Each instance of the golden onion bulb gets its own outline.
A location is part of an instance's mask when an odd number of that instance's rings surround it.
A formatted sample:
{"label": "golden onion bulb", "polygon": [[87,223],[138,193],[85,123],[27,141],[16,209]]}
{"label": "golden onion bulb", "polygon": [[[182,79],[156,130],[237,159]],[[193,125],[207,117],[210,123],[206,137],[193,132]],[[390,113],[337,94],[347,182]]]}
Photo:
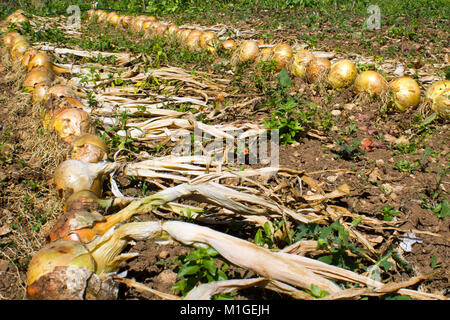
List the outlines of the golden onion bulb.
{"label": "golden onion bulb", "polygon": [[87,11],[87,13],[88,19],[89,19],[93,18],[95,14],[95,10],[93,9],[91,9]]}
{"label": "golden onion bulb", "polygon": [[273,52],[272,59],[276,61],[277,65],[276,66],[276,70],[281,70],[288,62],[292,57],[293,56],[293,52],[292,48],[289,44],[285,43],[279,43],[273,47]]}
{"label": "golden onion bulb", "polygon": [[134,16],[124,16],[121,22],[122,26],[125,28],[129,27],[131,24],[134,18],[132,17]]}
{"label": "golden onion bulb", "polygon": [[175,24],[170,24],[167,29],[166,32],[169,35],[173,35],[178,33],[179,31],[179,27]]}
{"label": "golden onion bulb", "polygon": [[167,26],[163,24],[159,24],[159,26],[157,27],[155,31],[156,35],[160,36],[161,37],[162,37],[167,29]]}
{"label": "golden onion bulb", "polygon": [[54,173],[53,180],[56,191],[60,192],[60,193],[65,200],[74,193],[86,190],[93,192],[96,196],[100,197],[102,192],[102,185],[104,177],[104,171],[107,166],[107,164],[103,162],[93,163],[88,163],[77,160],[70,159],[63,162],[57,167]]}
{"label": "golden onion bulb", "polygon": [[400,77],[400,78],[392,80],[389,84],[394,94],[394,101],[396,106],[399,111],[404,111],[411,108],[416,107],[420,102],[420,88],[417,82],[413,78],[409,77]]}
{"label": "golden onion bulb", "polygon": [[185,41],[186,46],[188,50],[192,51],[196,51],[200,49],[200,40],[202,33],[202,32],[198,30],[195,30],[191,31]]}
{"label": "golden onion bulb", "polygon": [[83,162],[94,163],[106,160],[107,158],[107,146],[103,139],[95,135],[89,134],[87,135],[83,135],[74,139],[72,143],[72,151],[70,155],[71,159],[83,161]]}
{"label": "golden onion bulb", "polygon": [[50,69],[52,69],[53,64],[51,62],[50,58],[46,53],[42,52],[39,52],[33,56],[29,61],[28,65],[27,66],[27,71],[29,71],[38,66],[44,66]]}
{"label": "golden onion bulb", "polygon": [[450,80],[441,80],[434,83],[430,86],[427,89],[425,93],[425,98],[429,100],[433,101],[438,97],[445,92],[450,92]]}
{"label": "golden onion bulb", "polygon": [[45,97],[47,93],[49,87],[47,83],[39,83],[35,85],[32,96],[32,101],[39,104],[44,102],[45,101]]}
{"label": "golden onion bulb", "polygon": [[440,116],[445,119],[450,119],[450,91],[446,91],[448,92],[444,92],[440,95],[435,98],[434,102],[431,107],[433,111],[437,112],[439,116]]}
{"label": "golden onion bulb", "polygon": [[191,32],[193,30],[189,29],[180,29],[179,34],[179,35],[181,42],[185,43],[185,42],[187,38]]}
{"label": "golden onion bulb", "polygon": [[17,32],[7,32],[3,37],[3,42],[4,46],[9,48],[10,47],[14,45],[16,39],[20,39],[24,40],[24,38]]}
{"label": "golden onion bulb", "polygon": [[10,54],[12,61],[16,62],[21,60],[26,52],[30,46],[27,41],[21,40],[19,40],[12,46],[10,50]]}
{"label": "golden onion bulb", "polygon": [[102,12],[98,15],[97,22],[100,23],[106,22],[107,16],[108,18],[108,13],[106,12]]}
{"label": "golden onion bulb", "polygon": [[134,18],[133,19],[131,25],[131,30],[135,32],[139,32],[143,30],[143,24],[145,23],[146,19],[146,17],[142,16],[138,16]]}
{"label": "golden onion bulb", "polygon": [[27,295],[29,299],[44,300],[81,300],[85,299],[88,285],[88,280],[93,276],[95,269],[95,263],[86,247],[82,243],[75,241],[65,241],[61,240],[50,243],[40,249],[32,259],[29,265],[27,275],[28,284],[27,291]]}
{"label": "golden onion bulb", "polygon": [[28,91],[32,92],[36,84],[43,83],[49,85],[53,82],[55,76],[53,72],[51,70],[44,66],[38,66],[34,68],[29,72],[28,72],[22,84],[23,88]]}
{"label": "golden onion bulb", "polygon": [[306,67],[306,76],[309,82],[312,83],[319,82],[326,78],[330,69],[331,65],[330,61],[326,58],[315,58],[311,60],[310,61]]}
{"label": "golden onion bulb", "polygon": [[27,49],[27,50],[23,56],[21,63],[23,68],[27,68],[28,65],[30,61],[35,55],[39,53],[40,52],[36,49],[32,47],[31,47]]}
{"label": "golden onion bulb", "polygon": [[95,14],[98,18],[101,14],[105,13],[103,10],[99,9],[95,11]]}
{"label": "golden onion bulb", "polygon": [[259,53],[259,47],[256,41],[252,40],[246,40],[241,43],[241,44],[239,48],[239,58],[240,62],[246,62],[253,61],[258,57]]}
{"label": "golden onion bulb", "polygon": [[81,136],[85,134],[91,134],[95,133],[95,129],[90,119],[89,114],[85,111],[78,108],[72,107],[65,107],[55,113],[55,114],[51,120],[50,124],[53,130],[57,132],[58,136],[67,141],[68,141],[74,137]]}
{"label": "golden onion bulb", "polygon": [[200,38],[200,45],[202,48],[207,50],[208,52],[213,53],[216,51],[215,47],[215,43],[217,43],[217,37],[215,33],[211,31],[207,31],[203,33]]}
{"label": "golden onion bulb", "polygon": [[116,27],[120,24],[122,17],[116,13],[116,14],[113,15],[109,17],[109,18],[108,22],[112,25]]}
{"label": "golden onion bulb", "polygon": [[272,59],[273,53],[272,48],[268,47],[265,47],[260,50],[257,60],[258,62],[261,61],[267,62],[268,61]]}
{"label": "golden onion bulb", "polygon": [[353,83],[357,75],[357,69],[355,65],[352,61],[345,59],[338,61],[331,65],[330,70],[328,74],[327,80],[329,85],[335,89],[349,86]]}
{"label": "golden onion bulb", "polygon": [[315,58],[312,52],[308,50],[300,50],[294,54],[292,64],[290,68],[291,73],[296,77],[304,77],[306,74],[306,67],[309,62],[313,59]]}
{"label": "golden onion bulb", "polygon": [[381,74],[376,71],[369,70],[361,73],[356,77],[355,81],[354,86],[356,93],[366,92],[372,95],[378,95],[386,91],[389,87],[387,82],[385,78]]}
{"label": "golden onion bulb", "polygon": [[222,48],[225,52],[230,53],[236,50],[237,46],[235,41],[230,39],[229,40],[225,40],[221,45]]}
{"label": "golden onion bulb", "polygon": [[112,11],[113,12],[108,13],[106,17],[106,22],[112,24],[112,20],[114,17],[118,17],[119,16],[116,12]]}

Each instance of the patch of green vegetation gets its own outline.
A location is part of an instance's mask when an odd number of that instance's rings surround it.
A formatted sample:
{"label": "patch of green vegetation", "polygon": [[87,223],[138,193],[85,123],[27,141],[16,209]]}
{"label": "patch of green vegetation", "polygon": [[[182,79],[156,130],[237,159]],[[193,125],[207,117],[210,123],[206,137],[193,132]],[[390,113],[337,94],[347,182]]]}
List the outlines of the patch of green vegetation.
{"label": "patch of green vegetation", "polygon": [[[229,266],[218,257],[218,252],[209,247],[207,248],[198,248],[185,255],[181,255],[174,260],[172,263],[180,265],[177,269],[178,277],[179,281],[171,288],[174,290],[179,290],[183,296],[184,296],[197,285],[200,283],[206,283],[216,281],[225,280],[229,279],[225,272]],[[221,265],[219,267],[219,260]],[[226,298],[222,296],[221,298]]]}

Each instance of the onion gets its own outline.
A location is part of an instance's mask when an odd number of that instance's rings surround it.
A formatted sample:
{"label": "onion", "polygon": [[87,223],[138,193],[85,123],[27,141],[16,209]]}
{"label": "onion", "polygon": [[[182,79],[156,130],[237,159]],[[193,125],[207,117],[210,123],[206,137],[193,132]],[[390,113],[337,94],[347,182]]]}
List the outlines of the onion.
{"label": "onion", "polygon": [[95,15],[98,17],[104,13],[106,13],[102,10],[99,9],[95,11]]}
{"label": "onion", "polygon": [[70,107],[65,107],[58,111],[57,111],[51,120],[50,124],[52,128],[56,131],[59,137],[68,142],[70,142],[74,137],[81,136],[85,134],[91,134],[95,133],[95,129],[91,121],[88,113],[78,108]]}
{"label": "onion", "polygon": [[93,9],[91,9],[87,11],[87,15],[89,19],[93,18],[95,14],[95,10]]}
{"label": "onion", "polygon": [[49,99],[51,97],[59,98],[68,97],[76,99],[78,99],[78,97],[71,87],[70,87],[66,85],[58,84],[53,86],[48,89],[44,99],[45,100]]}
{"label": "onion", "polygon": [[47,83],[39,83],[35,85],[32,96],[32,101],[35,103],[39,104],[45,101],[45,97],[47,93],[47,91],[49,87]]}
{"label": "onion", "polygon": [[166,32],[166,34],[171,35],[173,35],[178,33],[180,29],[179,28],[176,24],[170,24],[167,29]]}
{"label": "onion", "polygon": [[106,22],[107,16],[108,18],[108,13],[107,13],[103,11],[104,12],[102,12],[98,15],[97,22],[99,23]]}
{"label": "onion", "polygon": [[135,32],[139,32],[142,31],[142,28],[145,21],[145,17],[139,16],[134,18],[131,24],[131,30]]}
{"label": "onion", "polygon": [[420,103],[420,88],[417,82],[413,78],[409,77],[400,77],[400,78],[392,80],[389,84],[394,93],[394,101],[396,106],[399,111],[404,111],[407,109],[415,107]]}
{"label": "onion", "polygon": [[428,100],[433,101],[438,97],[445,92],[449,92],[450,90],[450,80],[441,80],[434,83],[429,87],[427,89],[425,93],[425,98]]}
{"label": "onion", "polygon": [[29,299],[77,300],[88,299],[116,299],[118,292],[117,284],[107,274],[117,271],[121,262],[137,256],[137,253],[120,254],[128,245],[131,240],[144,240],[150,238],[160,237],[162,233],[161,222],[141,222],[137,223],[128,223],[111,230],[98,239],[86,244],[76,241],[60,240],[49,243],[36,253],[30,262],[27,275],[28,281],[27,295]]}
{"label": "onion", "polygon": [[4,46],[9,48],[13,46],[15,42],[16,39],[26,40],[17,32],[7,32],[3,37],[3,42]]}
{"label": "onion", "polygon": [[30,21],[29,20],[23,13],[16,11],[16,12],[9,16],[6,20],[7,24],[12,23],[12,24],[16,24],[26,22]]}
{"label": "onion", "polygon": [[273,53],[272,48],[268,47],[264,47],[266,48],[261,49],[258,56],[257,61],[262,61],[266,62],[272,59]]}
{"label": "onion", "polygon": [[388,84],[384,77],[379,73],[377,71],[373,71],[369,70],[370,71],[365,71],[361,73],[356,77],[354,85],[357,93],[365,92],[371,95],[378,95],[384,92],[388,89]]}
{"label": "onion", "polygon": [[239,58],[240,62],[254,61],[257,57],[259,53],[259,48],[257,42],[253,40],[246,40],[244,41],[243,41],[239,48]]}
{"label": "onion", "polygon": [[70,159],[63,162],[57,167],[54,173],[53,181],[56,190],[61,194],[64,199],[66,199],[74,193],[86,190],[93,192],[96,196],[100,197],[102,192],[102,187],[104,176],[110,165],[106,162],[88,163],[77,160]]}
{"label": "onion", "polygon": [[450,90],[448,91],[443,93],[437,97],[435,99],[433,104],[432,105],[432,110],[438,113],[439,116],[446,119],[450,119]]}
{"label": "onion", "polygon": [[22,84],[23,88],[31,92],[33,91],[35,85],[42,83],[49,85],[53,81],[55,77],[53,72],[49,69],[43,66],[39,66],[34,68],[29,72],[28,72]]}
{"label": "onion", "polygon": [[27,68],[28,64],[33,57],[40,52],[36,49],[32,47],[31,47],[27,49],[27,50],[23,56],[22,61],[21,60],[22,67]]}
{"label": "onion", "polygon": [[187,50],[195,51],[200,50],[200,40],[202,33],[200,30],[194,30],[192,31],[191,31],[185,41],[186,47],[189,49]]}
{"label": "onion", "polygon": [[355,65],[352,61],[345,59],[336,62],[331,66],[329,71],[327,80],[329,85],[335,89],[349,86],[353,83],[357,75],[357,69]]}
{"label": "onion", "polygon": [[207,31],[203,33],[200,38],[200,45],[202,48],[207,50],[208,52],[213,53],[216,51],[215,46],[215,45],[217,42],[217,37],[215,33],[211,31]]}
{"label": "onion", "polygon": [[108,151],[107,146],[103,139],[95,135],[90,134],[78,137],[73,140],[72,145],[71,159],[83,161],[83,162],[94,163],[106,160]]}
{"label": "onion", "polygon": [[158,36],[162,37],[167,29],[167,26],[162,24],[158,24],[160,25],[156,28],[155,32]]}
{"label": "onion", "polygon": [[131,24],[134,18],[132,17],[134,16],[124,16],[121,22],[122,26],[125,28],[129,27]]}
{"label": "onion", "polygon": [[311,83],[320,82],[325,79],[325,78],[328,74],[331,65],[330,61],[326,58],[315,58],[311,60],[310,60],[306,67],[306,76],[309,82]]}
{"label": "onion", "polygon": [[311,51],[307,50],[298,50],[293,57],[293,61],[291,67],[290,65],[290,70],[292,74],[296,77],[304,77],[306,74],[306,67],[309,62],[313,59],[315,58]]}
{"label": "onion", "polygon": [[180,29],[179,34],[179,35],[181,42],[185,43],[185,42],[187,38],[191,32],[193,30],[189,29]]}
{"label": "onion", "polygon": [[119,15],[115,12],[113,11],[108,14],[107,14],[106,18],[106,22],[110,24],[112,24],[112,20],[113,18],[117,20],[119,17]]}
{"label": "onion", "polygon": [[276,70],[280,71],[287,63],[292,57],[293,53],[293,51],[290,45],[286,43],[280,43],[276,45],[275,45],[273,49],[273,54],[272,59],[276,61],[277,62],[276,69]]}
{"label": "onion", "polygon": [[114,26],[116,27],[120,25],[122,17],[116,13],[116,14],[113,15],[109,17],[109,21],[108,22]]}
{"label": "onion", "polygon": [[10,50],[10,54],[12,61],[16,62],[22,59],[25,53],[28,49],[30,46],[27,41],[21,40],[19,40],[12,46]]}
{"label": "onion", "polygon": [[230,39],[231,40],[226,40],[223,42],[222,42],[221,46],[225,52],[230,53],[235,50],[236,50],[237,46],[235,41]]}

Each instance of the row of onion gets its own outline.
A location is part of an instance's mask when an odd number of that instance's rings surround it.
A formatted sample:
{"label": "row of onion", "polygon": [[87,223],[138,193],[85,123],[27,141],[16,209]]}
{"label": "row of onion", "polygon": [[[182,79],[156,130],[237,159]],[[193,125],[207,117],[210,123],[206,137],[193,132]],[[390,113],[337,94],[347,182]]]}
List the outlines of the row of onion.
{"label": "row of onion", "polygon": [[[194,51],[204,49],[211,53],[215,53],[217,48],[221,48],[226,53],[233,55],[231,60],[242,63],[248,62],[275,61],[275,70],[280,71],[284,66],[292,76],[304,78],[310,83],[325,83],[332,88],[337,89],[353,86],[354,92],[380,96],[390,94],[394,103],[396,110],[403,111],[417,107],[421,100],[421,90],[416,80],[408,76],[392,79],[389,83],[380,72],[370,70],[359,73],[355,64],[347,59],[342,59],[332,63],[329,59],[315,56],[311,50],[300,50],[295,52],[288,43],[282,42],[270,47],[264,46],[263,40],[245,40],[239,43],[231,39],[220,41],[213,31],[204,32],[196,29],[179,28],[176,24],[165,24],[158,21],[155,17],[142,15],[134,16],[119,15],[115,12],[108,13],[102,10],[90,9],[88,13],[88,17],[100,23],[107,23],[115,27],[128,28],[135,32],[144,32],[151,35],[166,36],[174,36],[190,50]],[[443,81],[435,84],[428,89],[425,95],[424,105],[445,118],[449,118],[449,100],[450,86],[449,81]]]}
{"label": "row of onion", "polygon": [[[142,212],[128,207],[115,214],[104,216],[98,213],[102,208],[111,206],[114,202],[101,199],[104,175],[113,166],[107,161],[107,148],[105,142],[95,135],[96,131],[88,113],[82,110],[83,105],[73,88],[57,82],[61,80],[58,75],[68,71],[52,63],[48,55],[31,47],[27,40],[17,32],[9,32],[3,38],[3,44],[8,48],[12,62],[21,65],[26,74],[22,87],[32,94],[33,103],[42,107],[42,125],[50,131],[56,132],[63,142],[71,145],[72,149],[69,158],[56,168],[54,176],[55,189],[60,190],[65,202],[64,213],[56,222],[49,236],[50,243],[40,250],[33,258],[30,264],[28,274],[28,297],[32,299],[75,298],[61,295],[61,287],[70,287],[64,281],[83,278],[96,279],[100,282],[104,279],[93,277],[92,271],[96,276],[115,270],[119,262],[134,255],[124,255],[119,258],[118,254],[127,244],[120,240],[131,236],[131,229],[123,228],[118,239],[105,249],[92,241],[97,237],[104,235],[119,223],[128,220],[132,215]],[[243,41],[238,48],[232,39],[221,42],[222,47],[237,52],[239,59],[243,62],[248,61],[275,60],[278,71],[286,66],[295,77],[304,77],[310,82],[325,81],[334,88],[342,88],[354,85],[356,92],[367,92],[371,94],[381,94],[391,88],[395,95],[395,102],[400,111],[417,105],[420,100],[420,89],[414,79],[407,77],[396,79],[388,83],[380,73],[373,71],[367,71],[357,74],[356,66],[350,60],[341,60],[331,64],[328,59],[316,58],[310,50],[300,50],[294,54],[292,48],[286,43],[278,44],[272,48],[260,48],[258,42],[251,40]],[[104,21],[117,26],[130,27],[135,31],[151,29],[160,35],[175,33],[180,36],[184,31],[187,47],[190,39],[196,38],[190,42],[214,53],[217,37],[211,33],[187,29],[180,29],[175,24],[164,27],[153,18],[144,16],[132,17],[92,10],[88,13],[91,17],[96,16],[99,23]],[[448,95],[450,91],[449,81],[439,81],[427,89],[426,97],[438,112],[448,115]],[[100,295],[94,291],[85,293],[82,298],[112,298],[112,296]],[[17,12],[7,18],[11,21],[21,21],[23,13]],[[153,201],[158,204],[166,202],[163,195],[155,195]],[[133,232],[141,228],[136,226]]]}

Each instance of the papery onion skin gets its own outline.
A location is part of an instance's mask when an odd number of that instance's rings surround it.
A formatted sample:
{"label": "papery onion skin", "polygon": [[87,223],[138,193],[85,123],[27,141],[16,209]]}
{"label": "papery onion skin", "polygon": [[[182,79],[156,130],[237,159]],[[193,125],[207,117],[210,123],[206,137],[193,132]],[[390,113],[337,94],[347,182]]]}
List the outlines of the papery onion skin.
{"label": "papery onion skin", "polygon": [[79,137],[75,138],[72,144],[73,149],[70,156],[72,160],[73,159],[78,160],[89,163],[96,163],[107,159],[107,152],[108,150],[105,142],[100,137],[93,135],[84,135]]}
{"label": "papery onion skin", "polygon": [[27,49],[27,50],[23,56],[22,61],[21,60],[22,67],[26,69],[30,61],[33,57],[39,53],[40,52],[36,49],[32,47],[31,47]]}
{"label": "papery onion skin", "polygon": [[121,22],[122,26],[122,27],[126,28],[130,26],[133,20],[133,16],[126,16],[124,17],[123,18]]}
{"label": "papery onion skin", "polygon": [[432,101],[439,96],[445,92],[450,92],[450,80],[441,80],[436,82],[435,82],[430,86],[427,89],[425,93],[425,98]]}
{"label": "papery onion skin", "polygon": [[404,111],[411,108],[416,107],[420,102],[420,88],[417,82],[413,78],[409,77],[400,77],[400,78],[392,80],[389,84],[394,93],[394,99],[395,105],[399,111]]}
{"label": "papery onion skin", "polygon": [[433,111],[437,112],[439,116],[445,119],[450,119],[450,91],[447,91],[435,98],[434,102],[431,107]]}
{"label": "papery onion skin", "polygon": [[272,59],[276,61],[277,65],[276,66],[276,70],[279,71],[285,66],[292,57],[293,56],[293,52],[292,48],[289,44],[285,43],[279,43],[273,47],[273,54]]}
{"label": "papery onion skin", "polygon": [[23,57],[25,53],[29,48],[30,47],[29,43],[23,40],[19,40],[11,47],[10,52],[11,60],[14,62],[20,61]]}
{"label": "papery onion skin", "polygon": [[195,30],[191,31],[185,41],[186,46],[188,50],[192,51],[196,51],[200,50],[200,40],[202,33],[202,32],[198,30]]}
{"label": "papery onion skin", "polygon": [[69,241],[59,240],[48,244],[38,251],[31,261],[28,270],[27,276],[28,280],[27,297],[32,300],[110,300],[117,299],[118,291],[118,286],[114,282],[111,277],[100,277],[95,273],[96,269],[95,262],[88,250],[83,244],[78,241]]}
{"label": "papery onion skin", "polygon": [[4,46],[9,48],[10,47],[14,44],[14,40],[18,39],[19,38],[24,38],[17,32],[7,32],[3,37],[3,42]]}
{"label": "papery onion skin", "polygon": [[23,88],[27,90],[32,91],[33,90],[35,85],[42,83],[49,85],[54,80],[55,76],[53,72],[49,69],[43,66],[39,66],[34,68],[29,72],[28,72],[22,84]]}
{"label": "papery onion skin", "polygon": [[262,48],[259,53],[259,55],[257,59],[259,61],[264,61],[266,62],[272,59],[273,53],[273,52],[272,48],[268,47],[264,48]]}
{"label": "papery onion skin", "polygon": [[216,51],[214,44],[218,40],[216,35],[214,32],[210,31],[205,31],[201,36],[200,41],[200,45],[202,48],[207,50],[208,52],[213,53]]}
{"label": "papery onion skin", "polygon": [[102,192],[103,174],[101,173],[96,173],[91,171],[89,164],[76,160],[66,160],[57,167],[54,174],[53,181],[56,190],[61,193],[65,200],[74,193],[85,190],[91,191],[100,198]]}
{"label": "papery onion skin", "polygon": [[330,70],[328,74],[327,81],[330,86],[335,89],[346,87],[350,86],[354,81],[357,75],[357,69],[355,65],[352,61],[345,59],[338,61],[331,65]]}
{"label": "papery onion skin", "polygon": [[290,67],[291,72],[294,77],[304,77],[306,74],[306,67],[309,62],[313,59],[315,58],[312,52],[308,50],[300,50],[294,54],[292,64]]}
{"label": "papery onion skin", "polygon": [[51,121],[51,125],[56,132],[57,132],[59,137],[68,142],[70,142],[74,137],[81,136],[85,134],[91,134],[95,133],[95,128],[91,122],[89,114],[85,111],[78,108],[66,107],[61,110],[55,114]]}
{"label": "papery onion skin", "polygon": [[236,50],[237,46],[235,41],[230,39],[229,40],[225,40],[221,45],[222,48],[225,52],[230,53]]}
{"label": "papery onion skin", "polygon": [[167,35],[173,35],[178,33],[179,31],[179,29],[178,25],[174,24],[170,24],[167,29],[166,32]]}
{"label": "papery onion skin", "polygon": [[180,39],[182,43],[185,43],[186,40],[189,35],[192,31],[191,29],[180,29],[179,34]]}
{"label": "papery onion skin", "polygon": [[45,101],[45,97],[49,88],[48,84],[46,83],[39,83],[35,85],[33,90],[32,99],[33,103],[35,103],[39,104],[44,102]]}
{"label": "papery onion skin", "polygon": [[314,58],[307,64],[306,69],[306,76],[309,82],[311,83],[315,83],[324,80],[328,74],[329,70],[331,66],[331,62],[328,59],[324,58]]}
{"label": "papery onion skin", "polygon": [[27,71],[29,71],[38,66],[44,66],[48,68],[48,69],[52,69],[52,64],[50,58],[46,53],[42,52],[39,52],[33,56],[29,61],[28,65],[27,66]]}
{"label": "papery onion skin", "polygon": [[240,62],[249,62],[253,61],[258,57],[259,51],[259,47],[256,41],[252,40],[244,40],[239,47],[239,58]]}
{"label": "papery onion skin", "polygon": [[48,89],[44,100],[46,100],[52,97],[60,98],[67,97],[78,99],[78,97],[71,87],[61,84],[56,84]]}
{"label": "papery onion skin", "polygon": [[354,87],[356,93],[360,93],[365,92],[371,95],[379,95],[388,90],[389,86],[386,80],[381,74],[376,71],[369,70],[361,73],[357,76],[355,80]]}
{"label": "papery onion skin", "polygon": [[156,35],[160,36],[161,37],[162,37],[167,29],[167,26],[166,25],[160,24],[156,29],[155,31]]}

